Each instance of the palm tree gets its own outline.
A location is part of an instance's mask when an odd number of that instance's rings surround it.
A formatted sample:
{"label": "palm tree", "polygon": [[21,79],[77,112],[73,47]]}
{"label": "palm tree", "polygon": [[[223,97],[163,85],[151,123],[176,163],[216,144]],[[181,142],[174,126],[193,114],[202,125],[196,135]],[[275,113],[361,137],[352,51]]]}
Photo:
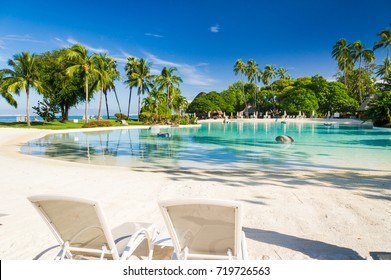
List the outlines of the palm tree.
{"label": "palm tree", "polygon": [[107,92],[111,90],[115,90],[114,80],[119,79],[120,75],[118,69],[117,71],[117,66],[116,61],[112,58],[107,56],[107,54],[100,54],[94,57],[96,65],[95,67],[98,71],[98,86],[101,90],[98,117],[99,120],[101,116],[102,102],[102,93],[104,94],[105,98],[106,109],[108,120],[109,118],[109,112],[107,98]]}
{"label": "palm tree", "polygon": [[353,59],[354,64],[357,60],[359,63],[359,70],[358,79],[357,83],[359,84],[359,93],[360,103],[364,102],[363,101],[363,98],[361,90],[361,82],[362,62],[363,62],[368,65],[369,64],[374,61],[375,57],[373,51],[369,49],[365,49],[364,45],[359,41],[355,41],[357,42],[352,43],[350,47],[351,52],[351,56]]}
{"label": "palm tree", "polygon": [[289,75],[287,74],[287,70],[285,68],[281,67],[277,70],[277,74],[279,77],[279,79],[284,80],[288,79]]}
{"label": "palm tree", "polygon": [[[271,82],[271,81],[277,74],[278,73],[276,69],[271,64],[267,64],[262,72],[262,81],[267,87]],[[272,96],[273,112],[274,113],[275,111],[275,104],[276,96],[273,92]],[[281,70],[281,74],[285,74],[285,69],[281,67],[279,70]],[[271,86],[271,90],[273,90],[272,88],[272,84]]]}
{"label": "palm tree", "polygon": [[186,109],[188,106],[188,102],[186,98],[180,94],[179,88],[178,90],[177,88],[173,97],[172,104],[173,109],[179,114],[181,114],[181,110]]}
{"label": "palm tree", "polygon": [[158,90],[153,90],[149,92],[149,96],[151,100],[146,100],[146,104],[150,103],[149,106],[150,107],[149,110],[152,114],[154,110],[155,116],[155,121],[158,122],[159,114],[158,116],[159,108],[159,104],[163,102],[166,96],[162,91]]}
{"label": "palm tree", "polygon": [[383,47],[383,48],[387,49],[387,56],[388,60],[390,57],[390,53],[391,37],[391,31],[389,28],[382,31],[377,35],[381,37],[381,39],[376,42],[375,43],[373,48],[374,52],[375,50]]}
{"label": "palm tree", "polygon": [[19,94],[20,91],[26,91],[26,109],[27,125],[30,126],[29,106],[29,102],[30,88],[34,88],[39,91],[43,90],[39,79],[36,61],[36,55],[28,52],[23,52],[20,54],[16,54],[13,58],[8,61],[8,65],[12,67],[12,69],[3,69],[2,74],[3,78],[2,79],[4,94],[1,95],[7,97],[9,92]]}
{"label": "palm tree", "polygon": [[243,95],[245,104],[245,108],[247,108],[247,103],[244,90],[243,76],[246,72],[247,65],[241,60],[243,59],[238,59],[235,63],[234,68],[234,72],[236,76],[239,72],[241,74],[242,90]]}
{"label": "palm tree", "polygon": [[269,85],[271,80],[277,75],[277,72],[275,68],[270,64],[266,65],[263,72],[262,73],[262,82],[267,86]]}
{"label": "palm tree", "polygon": [[249,82],[254,83],[255,87],[255,106],[257,106],[257,90],[258,92],[257,84],[257,80],[259,83],[260,79],[260,75],[261,75],[259,70],[258,65],[253,59],[250,59],[247,63],[246,71],[246,75],[247,77]]}
{"label": "palm tree", "polygon": [[150,74],[150,70],[152,63],[148,62],[145,59],[141,58],[138,64],[131,76],[132,80],[134,80],[135,85],[138,87],[138,119],[139,121],[140,113],[141,95],[145,93],[146,92],[148,92],[151,86],[151,81],[153,77],[154,76]]}
{"label": "palm tree", "polygon": [[336,60],[338,64],[338,68],[344,73],[344,84],[347,85],[347,82],[348,72],[352,67],[352,61],[351,50],[349,46],[344,38],[340,38],[333,47],[332,52],[332,57]]}
{"label": "palm tree", "polygon": [[86,48],[78,43],[70,48],[67,52],[67,58],[71,60],[73,65],[66,69],[66,73],[71,76],[75,75],[77,73],[81,73],[83,77],[85,85],[85,122],[88,123],[88,110],[89,88],[89,80],[96,77],[99,73],[99,72],[95,65],[96,54],[89,56]]}
{"label": "palm tree", "polygon": [[0,71],[0,94],[7,102],[7,103],[16,108],[17,108],[17,103],[13,96],[8,92],[7,91],[7,86],[6,88],[5,83],[3,80],[4,73],[1,69]]}
{"label": "palm tree", "polygon": [[164,91],[165,89],[167,97],[166,99],[167,113],[171,107],[172,98],[174,90],[180,87],[179,86],[179,85],[182,81],[181,77],[174,75],[173,74],[174,71],[177,71],[177,68],[173,67],[168,68],[164,67],[161,72],[161,75],[157,76],[155,79],[157,86],[158,86],[158,90],[163,91]]}
{"label": "palm tree", "polygon": [[130,88],[129,97],[128,108],[127,115],[129,119],[130,113],[130,108],[132,93],[132,88],[136,86],[137,84],[136,78],[135,80],[132,75],[135,71],[136,68],[139,63],[139,60],[136,58],[132,56],[131,56],[127,58],[127,62],[126,63],[125,68],[127,79],[124,83]]}
{"label": "palm tree", "polygon": [[376,72],[376,76],[381,77],[385,83],[387,83],[391,84],[391,63],[389,58],[385,58],[382,65],[377,66],[378,71]]}

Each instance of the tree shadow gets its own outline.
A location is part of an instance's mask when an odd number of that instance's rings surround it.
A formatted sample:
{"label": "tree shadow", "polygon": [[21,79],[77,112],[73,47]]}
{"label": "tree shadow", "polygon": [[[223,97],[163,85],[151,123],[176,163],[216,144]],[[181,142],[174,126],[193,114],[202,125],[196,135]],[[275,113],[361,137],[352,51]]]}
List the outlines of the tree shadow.
{"label": "tree shadow", "polygon": [[251,228],[244,228],[245,233],[247,238],[253,239],[253,240],[286,248],[303,253],[313,259],[324,260],[363,260],[364,258],[360,256],[357,252],[349,248],[341,247],[334,245],[315,240],[311,240],[289,235],[284,234],[277,232]]}
{"label": "tree shadow", "polygon": [[375,260],[391,260],[391,252],[370,252],[371,257]]}

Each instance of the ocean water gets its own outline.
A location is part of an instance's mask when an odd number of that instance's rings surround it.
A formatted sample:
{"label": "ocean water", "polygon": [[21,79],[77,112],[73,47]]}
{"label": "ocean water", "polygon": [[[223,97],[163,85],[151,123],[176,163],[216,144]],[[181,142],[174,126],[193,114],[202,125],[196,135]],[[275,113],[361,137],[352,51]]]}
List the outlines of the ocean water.
{"label": "ocean water", "polygon": [[[256,123],[231,122],[226,124],[216,123],[206,123],[199,127],[161,129],[162,132],[168,132],[171,137],[161,138],[147,129],[132,129],[92,132],[81,132],[61,134],[54,134],[26,143],[22,148],[22,152],[30,155],[91,164],[122,166],[134,168],[149,168],[227,170],[233,169],[246,171],[257,170],[305,170],[313,168],[320,169],[371,170],[391,171],[391,129],[370,129],[355,125],[340,125],[326,126],[322,124],[306,123],[293,123],[281,124],[280,122]],[[291,144],[283,144],[277,143],[274,138],[279,135],[289,135],[296,140]]]}

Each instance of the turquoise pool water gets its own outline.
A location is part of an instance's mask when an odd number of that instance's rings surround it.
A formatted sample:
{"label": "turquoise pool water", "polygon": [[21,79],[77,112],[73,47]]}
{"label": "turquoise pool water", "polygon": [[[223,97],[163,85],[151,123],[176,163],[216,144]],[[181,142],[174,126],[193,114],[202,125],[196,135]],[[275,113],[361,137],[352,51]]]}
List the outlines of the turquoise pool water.
{"label": "turquoise pool water", "polygon": [[[208,170],[212,169],[225,170],[229,169],[256,170],[294,169],[298,170],[319,169],[374,170],[391,171],[391,129],[369,129],[354,125],[340,125],[326,126],[322,123],[291,123],[283,124],[279,122],[257,123],[233,122],[228,124],[214,123],[204,124],[200,127],[182,128],[161,128],[161,132],[170,132],[170,138],[161,138],[145,129],[132,129],[90,132],[78,132],[62,134],[54,134],[26,143],[22,148],[22,152],[31,155],[85,163],[120,166],[135,168],[143,167],[158,168],[181,169],[191,168]],[[280,144],[275,141],[275,137],[284,134],[292,136],[296,141],[292,144]]]}

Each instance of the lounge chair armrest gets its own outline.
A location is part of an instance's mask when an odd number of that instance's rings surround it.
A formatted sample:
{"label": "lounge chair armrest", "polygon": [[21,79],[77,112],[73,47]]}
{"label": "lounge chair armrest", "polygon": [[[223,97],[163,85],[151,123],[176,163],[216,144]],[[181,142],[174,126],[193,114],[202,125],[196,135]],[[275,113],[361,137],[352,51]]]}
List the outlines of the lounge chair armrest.
{"label": "lounge chair armrest", "polygon": [[135,250],[142,242],[142,241],[146,239],[148,243],[149,251],[150,251],[149,258],[152,258],[151,251],[153,252],[153,241],[155,237],[156,239],[157,232],[156,227],[154,227],[151,233],[148,229],[144,228],[141,228],[137,230],[137,231],[133,233],[124,250],[121,257],[122,260],[125,260],[131,256],[131,255]]}

